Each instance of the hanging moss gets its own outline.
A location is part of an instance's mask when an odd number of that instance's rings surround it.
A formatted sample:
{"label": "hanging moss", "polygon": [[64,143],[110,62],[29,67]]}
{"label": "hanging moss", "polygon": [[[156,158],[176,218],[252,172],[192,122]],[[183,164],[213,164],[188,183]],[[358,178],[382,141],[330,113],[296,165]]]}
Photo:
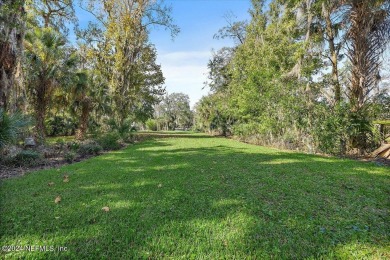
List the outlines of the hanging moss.
{"label": "hanging moss", "polygon": [[24,0],[0,0],[0,108],[8,109],[12,109],[9,105],[9,100],[11,96],[14,96],[15,87],[21,75],[18,71],[20,67],[20,62],[22,55],[22,46],[24,35],[24,18],[25,14],[24,7]]}

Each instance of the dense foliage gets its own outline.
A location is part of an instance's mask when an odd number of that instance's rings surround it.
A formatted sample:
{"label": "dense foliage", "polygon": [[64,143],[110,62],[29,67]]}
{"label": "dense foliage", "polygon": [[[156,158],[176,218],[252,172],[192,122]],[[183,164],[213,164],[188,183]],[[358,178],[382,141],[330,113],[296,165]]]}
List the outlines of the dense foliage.
{"label": "dense foliage", "polygon": [[[390,118],[388,72],[382,62],[390,37],[390,2],[385,0],[271,0],[252,0],[251,21],[233,21],[233,15],[227,15],[227,25],[217,32],[215,39],[232,38],[235,45],[215,51],[208,64],[209,72],[208,83],[211,93],[198,102],[195,115],[191,110],[188,96],[180,93],[165,94],[164,77],[160,65],[156,63],[157,51],[149,37],[152,27],[163,26],[174,37],[179,31],[172,19],[170,9],[162,0],[108,0],[104,1],[40,0],[13,1],[1,0],[0,5],[0,107],[9,118],[16,110],[35,119],[29,133],[41,144],[46,136],[73,135],[79,140],[109,132],[125,140],[137,124],[152,130],[194,129],[226,135],[233,135],[245,141],[308,151],[337,154],[370,152],[383,138],[373,122]],[[76,5],[96,18],[85,27],[78,26]],[[76,40],[69,36],[72,29],[75,33]]]}
{"label": "dense foliage", "polygon": [[[158,104],[165,93],[164,79],[160,66],[156,62],[157,55],[154,45],[149,39],[150,30],[157,25],[169,29],[173,38],[180,30],[173,24],[170,9],[162,1],[144,0],[75,1],[71,0],[27,0],[25,1],[0,1],[0,46],[1,50],[0,63],[0,108],[4,117],[16,111],[23,114],[30,114],[34,119],[34,126],[31,132],[37,141],[43,143],[46,136],[75,135],[80,140],[85,139],[87,133],[105,132],[114,130],[120,134],[127,134],[131,128],[132,123],[138,122],[143,123],[154,115],[153,107]],[[76,4],[82,9],[92,14],[96,19],[90,21],[85,29],[77,25]],[[68,35],[74,30],[76,39]],[[4,132],[9,130],[2,126]]]}
{"label": "dense foliage", "polygon": [[173,93],[163,97],[159,104],[155,106],[154,111],[155,109],[154,118],[154,122],[149,120],[147,125],[150,130],[174,130],[177,128],[188,129],[192,126],[193,122],[193,113],[190,108],[190,103],[189,96],[185,94],[181,93]]}
{"label": "dense foliage", "polygon": [[197,127],[205,131],[216,131],[223,134],[230,132],[246,141],[309,151],[337,154],[369,152],[380,140],[372,120],[386,117],[386,101],[389,97],[387,82],[381,82],[382,56],[387,46],[390,30],[390,5],[388,1],[377,0],[373,1],[353,0],[338,1],[326,0],[274,0],[269,2],[258,0],[252,0],[251,21],[246,27],[239,26],[243,23],[230,23],[222,32],[238,32],[221,35],[232,37],[237,45],[233,48],[224,48],[214,54],[209,63],[209,85],[212,93],[197,104],[196,111]]}

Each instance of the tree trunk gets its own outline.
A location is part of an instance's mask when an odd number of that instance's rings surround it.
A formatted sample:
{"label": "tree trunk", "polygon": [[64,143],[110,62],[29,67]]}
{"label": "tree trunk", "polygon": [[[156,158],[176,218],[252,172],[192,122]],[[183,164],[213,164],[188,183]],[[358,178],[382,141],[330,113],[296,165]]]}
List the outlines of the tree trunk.
{"label": "tree trunk", "polygon": [[7,111],[8,105],[8,101],[12,87],[14,83],[14,77],[16,73],[17,65],[17,55],[14,50],[14,46],[7,42],[3,43],[0,42],[0,107]]}
{"label": "tree trunk", "polygon": [[[45,139],[45,135],[46,131],[44,122],[45,120],[46,115],[47,103],[46,93],[50,87],[50,83],[43,81],[45,80],[40,80],[39,79],[38,84],[42,84],[37,88],[35,110],[36,129],[36,133],[38,142],[42,143]],[[43,79],[42,75],[40,78]]]}
{"label": "tree trunk", "polygon": [[350,28],[348,34],[350,40],[350,44],[348,50],[348,56],[351,63],[350,94],[350,99],[352,106],[352,112],[359,112],[365,103],[370,87],[370,79],[379,67],[376,61],[372,60],[372,54],[375,54],[374,47],[370,41],[370,35],[372,27],[374,26],[373,21],[374,16],[371,10],[369,1],[359,0],[361,1],[353,1],[351,5],[350,20],[351,27]]}
{"label": "tree trunk", "polygon": [[9,100],[10,94],[13,90],[13,87],[15,82],[15,78],[22,53],[22,44],[24,36],[24,21],[23,17],[25,13],[23,8],[25,0],[4,0],[0,1],[2,10],[2,15],[0,23],[0,108],[5,110],[9,109]]}
{"label": "tree trunk", "polygon": [[[354,148],[358,148],[361,154],[367,147],[368,142],[366,134],[370,131],[367,126],[370,122],[369,115],[365,108],[371,104],[368,101],[372,91],[377,85],[378,80],[377,77],[380,67],[380,56],[385,51],[390,35],[388,17],[390,12],[389,7],[385,5],[385,1],[378,1],[354,0],[349,3],[350,7],[349,20],[350,27],[347,34],[349,39],[348,50],[348,57],[351,64],[351,72],[349,90],[349,97],[351,105],[351,114],[355,115],[358,126],[358,132],[351,138],[351,142]],[[380,6],[381,2],[384,5]]]}
{"label": "tree trunk", "polygon": [[335,36],[333,28],[333,26],[330,15],[331,15],[331,8],[324,3],[322,5],[323,14],[325,19],[326,25],[326,39],[328,43],[329,47],[330,54],[330,58],[332,65],[332,73],[331,71],[332,79],[332,84],[334,92],[334,100],[336,105],[340,103],[341,99],[341,90],[339,81],[338,64],[338,52],[335,46]]}
{"label": "tree trunk", "polygon": [[41,144],[45,139],[45,126],[44,122],[46,114],[46,105],[41,103],[38,103],[36,109],[36,129],[37,139]]}
{"label": "tree trunk", "polygon": [[88,128],[88,124],[90,109],[90,102],[89,98],[84,98],[83,102],[82,103],[82,111],[79,123],[79,127],[77,131],[76,132],[76,139],[78,140],[82,140],[85,138],[86,132]]}

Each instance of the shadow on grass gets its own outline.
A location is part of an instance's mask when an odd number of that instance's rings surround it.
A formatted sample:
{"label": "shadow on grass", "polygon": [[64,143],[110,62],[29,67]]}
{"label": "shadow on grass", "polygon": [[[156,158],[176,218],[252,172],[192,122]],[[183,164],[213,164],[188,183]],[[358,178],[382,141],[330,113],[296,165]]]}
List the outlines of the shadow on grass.
{"label": "shadow on grass", "polygon": [[[355,252],[384,257],[389,243],[389,175],[385,169],[354,161],[285,152],[243,144],[224,139],[213,139],[205,140],[206,136],[193,136],[180,139],[150,140],[132,147],[63,168],[70,174],[71,183],[51,189],[43,186],[49,173],[52,179],[58,178],[63,172],[41,173],[3,184],[1,195],[3,201],[1,205],[1,235],[7,243],[50,242],[70,248],[62,256],[70,257],[151,258],[173,257],[178,258],[289,258],[346,257]],[[60,193],[63,199],[60,205],[53,206],[52,197]],[[20,190],[21,185],[32,185],[28,191]],[[110,206],[110,212],[105,213],[100,210],[104,206]],[[41,253],[46,257],[56,257],[60,254]],[[19,189],[19,193],[14,200],[12,193]]]}

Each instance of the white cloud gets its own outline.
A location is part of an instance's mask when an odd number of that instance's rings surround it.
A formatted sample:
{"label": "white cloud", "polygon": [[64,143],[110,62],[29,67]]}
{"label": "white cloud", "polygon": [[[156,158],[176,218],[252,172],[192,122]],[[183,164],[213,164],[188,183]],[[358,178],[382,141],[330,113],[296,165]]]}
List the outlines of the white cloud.
{"label": "white cloud", "polygon": [[192,107],[203,95],[208,94],[208,89],[201,89],[204,87],[204,83],[207,79],[207,71],[208,73],[207,64],[212,52],[208,51],[193,51],[191,52],[174,52],[158,55],[158,63],[161,64],[163,73],[166,79],[165,83],[168,93],[177,92],[181,92],[189,95]]}
{"label": "white cloud", "polygon": [[167,53],[159,55],[159,60],[160,60],[164,63],[179,65],[194,65],[192,64],[206,65],[209,58],[211,52],[207,51],[193,51],[189,52],[175,52]]}

